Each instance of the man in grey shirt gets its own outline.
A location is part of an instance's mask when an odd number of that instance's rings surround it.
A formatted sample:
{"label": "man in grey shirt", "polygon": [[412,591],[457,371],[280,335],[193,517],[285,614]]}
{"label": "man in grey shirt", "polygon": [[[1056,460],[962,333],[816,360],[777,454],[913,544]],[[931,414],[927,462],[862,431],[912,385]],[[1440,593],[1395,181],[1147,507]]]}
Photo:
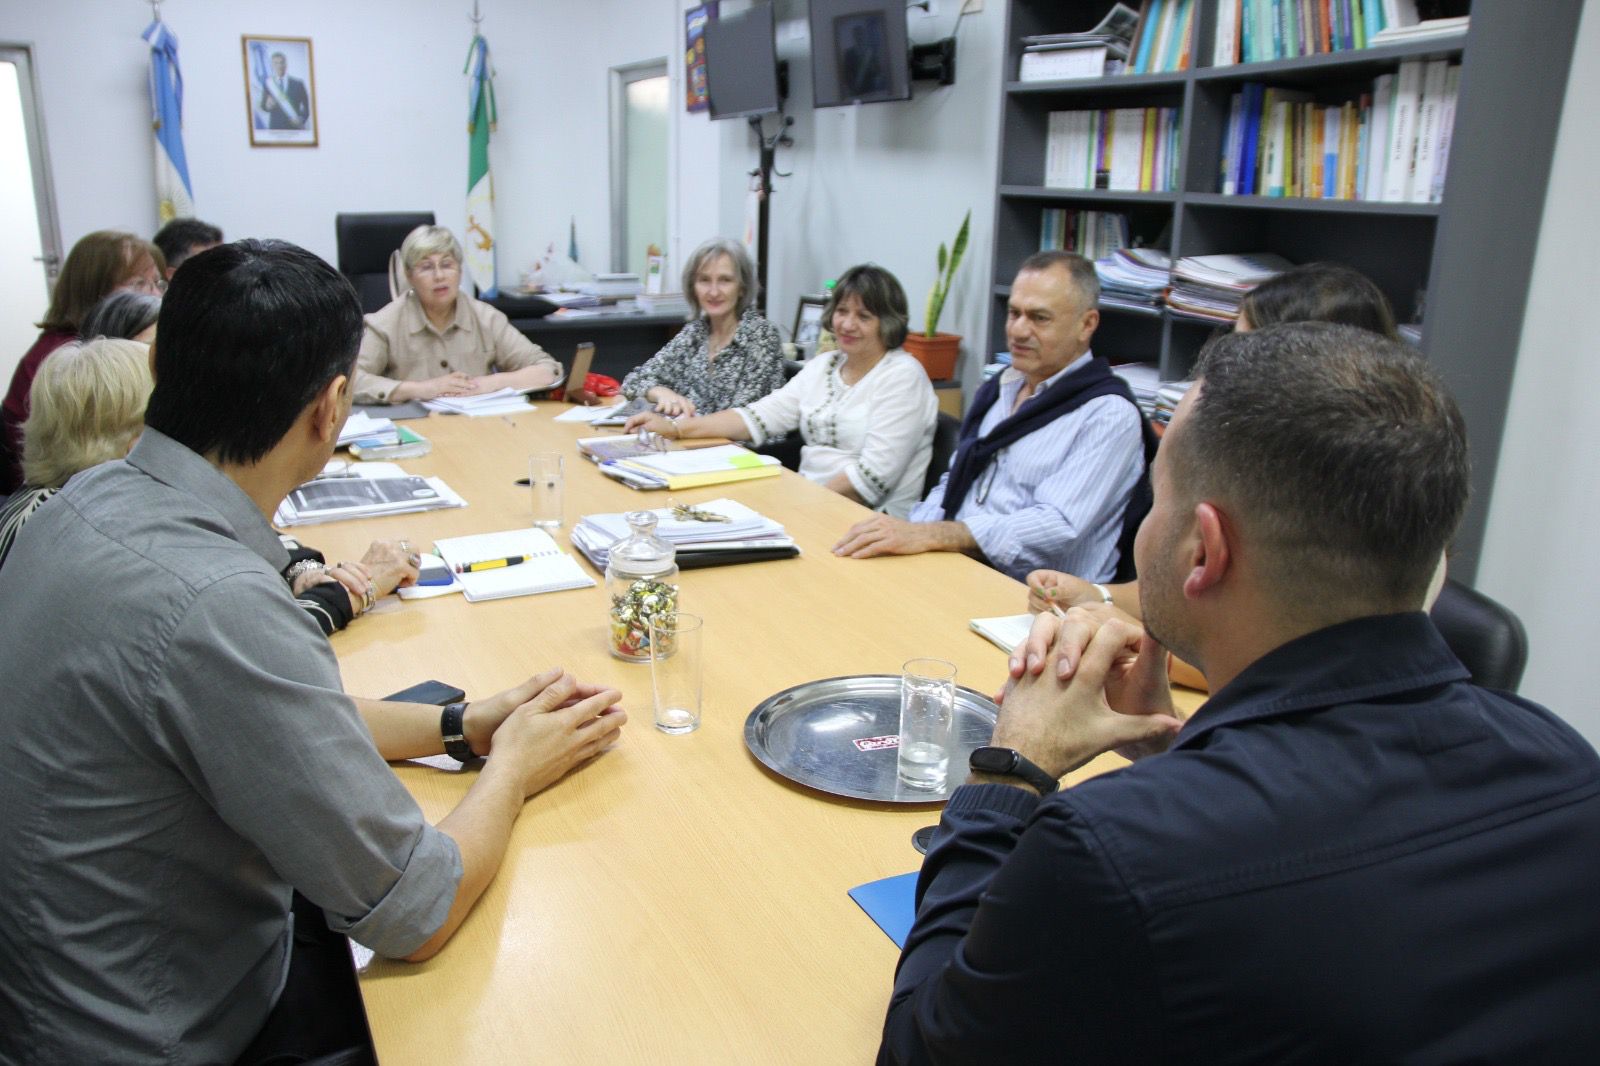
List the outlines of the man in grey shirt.
{"label": "man in grey shirt", "polygon": [[0,579],[9,632],[0,647],[0,727],[19,755],[0,777],[6,904],[0,908],[0,1062],[223,1062],[235,1060],[262,1028],[288,979],[292,890],[325,911],[329,925],[387,956],[427,959],[450,937],[493,876],[523,801],[611,743],[625,718],[616,692],[582,684],[558,669],[465,708],[461,731],[475,754],[493,754],[460,806],[433,828],[383,760],[438,754],[445,746],[438,707],[358,700],[343,694],[334,655],[279,573],[289,560],[268,522],[285,493],[322,469],[347,414],[362,319],[353,290],[329,265],[291,244],[245,241],[197,255],[174,280],[165,302],[146,431],[129,456],[78,475],[26,526]]}

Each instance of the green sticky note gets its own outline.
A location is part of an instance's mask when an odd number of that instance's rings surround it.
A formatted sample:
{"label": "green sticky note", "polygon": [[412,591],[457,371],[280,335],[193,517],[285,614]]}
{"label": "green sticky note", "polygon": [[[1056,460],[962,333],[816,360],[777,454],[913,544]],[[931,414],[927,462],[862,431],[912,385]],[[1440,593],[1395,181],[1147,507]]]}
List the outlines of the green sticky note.
{"label": "green sticky note", "polygon": [[757,467],[763,465],[760,456],[753,454],[743,454],[734,456],[729,460],[732,467],[741,469]]}

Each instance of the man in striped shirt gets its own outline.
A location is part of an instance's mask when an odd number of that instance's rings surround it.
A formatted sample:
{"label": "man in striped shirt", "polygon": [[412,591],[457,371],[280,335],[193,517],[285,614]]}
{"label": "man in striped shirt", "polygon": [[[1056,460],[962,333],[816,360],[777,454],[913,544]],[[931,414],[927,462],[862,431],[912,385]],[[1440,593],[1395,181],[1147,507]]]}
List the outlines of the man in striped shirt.
{"label": "man in striped shirt", "polygon": [[1137,487],[1147,482],[1142,419],[1129,390],[1089,348],[1098,320],[1099,285],[1092,262],[1076,254],[1050,250],[1025,260],[1013,283],[1007,310],[1007,337],[1012,367],[979,388],[963,423],[959,445],[947,474],[905,521],[879,514],[854,525],[834,548],[835,554],[857,558],[936,551],[964,551],[1021,580],[1033,569],[1049,567],[1097,581],[1111,580],[1117,570],[1126,512]]}

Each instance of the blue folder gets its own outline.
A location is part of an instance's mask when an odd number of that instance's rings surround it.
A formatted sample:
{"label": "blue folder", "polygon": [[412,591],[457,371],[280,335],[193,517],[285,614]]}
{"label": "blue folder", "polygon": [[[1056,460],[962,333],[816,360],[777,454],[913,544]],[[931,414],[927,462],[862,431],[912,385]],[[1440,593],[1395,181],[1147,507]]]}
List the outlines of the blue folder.
{"label": "blue folder", "polygon": [[860,885],[849,890],[849,895],[899,948],[903,949],[915,916],[915,888],[918,871],[894,876]]}

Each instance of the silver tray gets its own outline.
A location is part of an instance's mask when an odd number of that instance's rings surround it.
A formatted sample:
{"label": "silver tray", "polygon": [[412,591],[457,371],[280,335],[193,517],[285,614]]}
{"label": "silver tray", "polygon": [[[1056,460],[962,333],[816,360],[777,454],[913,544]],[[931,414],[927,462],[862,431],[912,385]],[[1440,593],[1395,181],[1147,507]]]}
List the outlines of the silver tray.
{"label": "silver tray", "polygon": [[999,709],[988,697],[966,687],[956,687],[956,737],[946,788],[941,791],[916,790],[900,784],[896,773],[897,744],[881,746],[886,737],[898,741],[900,701],[899,675],[861,675],[817,680],[789,688],[766,699],[752,711],[745,722],[745,741],[752,754],[768,768],[800,784],[839,796],[890,803],[925,804],[945,801],[951,789],[965,780],[970,751],[989,742]]}

